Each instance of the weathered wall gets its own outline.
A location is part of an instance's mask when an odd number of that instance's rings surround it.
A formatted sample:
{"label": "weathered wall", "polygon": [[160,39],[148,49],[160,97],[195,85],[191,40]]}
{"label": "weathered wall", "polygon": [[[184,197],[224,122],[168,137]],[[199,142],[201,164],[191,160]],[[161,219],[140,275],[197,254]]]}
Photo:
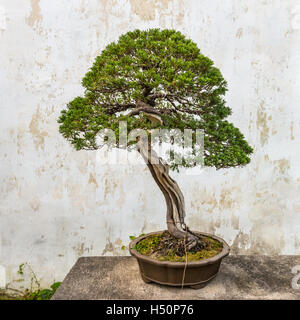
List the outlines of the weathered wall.
{"label": "weathered wall", "polygon": [[[219,170],[207,169],[200,175],[174,174],[186,196],[188,222],[192,228],[214,233],[225,238],[232,247],[233,253],[248,254],[300,254],[300,147],[300,114],[299,110],[300,92],[300,8],[296,1],[224,0],[118,0],[0,0],[0,64],[1,150],[0,265],[4,266],[7,282],[22,278],[17,273],[18,265],[29,262],[44,286],[56,279],[60,281],[80,255],[123,255],[128,253],[120,248],[128,243],[128,236],[164,228],[165,207],[162,196],[145,167],[98,165],[93,152],[75,152],[58,132],[57,116],[66,103],[83,92],[80,81],[94,59],[108,43],[118,38],[121,33],[137,28],[143,29],[154,27],[178,29],[197,43],[204,54],[213,59],[228,81],[229,89],[226,100],[233,110],[231,119],[242,131],[255,150],[251,164],[242,169]],[[27,286],[25,282],[14,282],[19,286]]]}

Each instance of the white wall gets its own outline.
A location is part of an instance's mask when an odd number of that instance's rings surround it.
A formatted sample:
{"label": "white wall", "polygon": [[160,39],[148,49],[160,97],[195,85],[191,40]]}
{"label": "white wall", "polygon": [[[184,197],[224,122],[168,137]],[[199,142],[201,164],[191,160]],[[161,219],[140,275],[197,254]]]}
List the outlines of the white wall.
{"label": "white wall", "polygon": [[1,124],[0,155],[1,159],[0,226],[0,264],[5,268],[7,281],[12,286],[26,287],[28,283],[28,272],[23,276],[17,275],[18,266],[25,262],[29,263],[44,286],[62,279],[80,255],[123,255],[129,253],[120,247],[128,244],[128,236],[165,228],[165,206],[163,197],[144,166],[120,166],[98,165],[93,152],[74,151],[58,132],[57,116],[66,103],[82,93],[81,80],[95,58],[107,44],[129,30],[157,27],[178,29],[197,43],[204,54],[214,60],[228,82],[229,88],[226,98],[233,111],[231,119],[255,149],[251,163],[246,168],[222,170],[207,169],[200,175],[188,176],[184,173],[174,174],[186,197],[187,221],[193,229],[211,232],[223,237],[232,247],[232,252],[242,254],[300,254],[300,135],[300,1],[226,0],[150,0],[146,1],[130,0],[0,0],[0,92]]}

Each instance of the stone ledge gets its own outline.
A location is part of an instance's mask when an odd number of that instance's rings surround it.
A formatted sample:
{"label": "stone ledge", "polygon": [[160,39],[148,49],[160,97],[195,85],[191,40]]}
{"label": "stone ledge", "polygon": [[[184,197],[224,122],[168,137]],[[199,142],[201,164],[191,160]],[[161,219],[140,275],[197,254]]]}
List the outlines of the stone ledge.
{"label": "stone ledge", "polygon": [[85,257],[79,258],[64,280],[60,287],[51,300],[91,300],[98,299],[102,300],[119,299],[141,300],[148,299],[188,300],[199,299],[294,299],[300,300],[300,289],[293,289],[291,283],[294,275],[290,270],[296,265],[300,265],[300,256],[275,256],[231,255],[223,259],[218,276],[203,289],[195,290],[188,288],[184,289],[164,286],[152,283],[148,284],[144,283],[140,276],[137,261],[132,257]]}

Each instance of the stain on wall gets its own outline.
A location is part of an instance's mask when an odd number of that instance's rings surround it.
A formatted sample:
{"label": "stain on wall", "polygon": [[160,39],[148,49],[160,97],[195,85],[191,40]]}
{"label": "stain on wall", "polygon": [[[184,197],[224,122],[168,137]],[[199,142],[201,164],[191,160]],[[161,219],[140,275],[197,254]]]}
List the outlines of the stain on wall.
{"label": "stain on wall", "polygon": [[42,21],[42,18],[40,6],[40,0],[32,0],[30,1],[31,9],[30,13],[28,17],[26,17],[26,21],[28,25],[32,27],[36,24]]}
{"label": "stain on wall", "polygon": [[267,141],[269,136],[269,134],[268,120],[271,120],[271,114],[268,118],[268,115],[265,110],[264,103],[264,101],[261,101],[257,110],[257,122],[256,120],[257,126],[258,131],[259,129],[260,135],[260,139],[262,147]]}
{"label": "stain on wall", "polygon": [[172,5],[173,0],[147,0],[140,2],[142,1],[134,0],[130,0],[131,9],[132,13],[137,15],[140,18],[145,21],[154,20],[156,15],[156,11],[163,13],[167,9],[169,5]]}
{"label": "stain on wall", "polygon": [[44,129],[44,131],[40,129],[40,125],[46,120],[41,116],[40,107],[38,107],[36,111],[32,116],[32,118],[29,125],[29,132],[31,133],[35,146],[36,150],[39,150],[40,147],[43,151],[44,147],[45,137],[48,136],[47,130],[46,132]]}

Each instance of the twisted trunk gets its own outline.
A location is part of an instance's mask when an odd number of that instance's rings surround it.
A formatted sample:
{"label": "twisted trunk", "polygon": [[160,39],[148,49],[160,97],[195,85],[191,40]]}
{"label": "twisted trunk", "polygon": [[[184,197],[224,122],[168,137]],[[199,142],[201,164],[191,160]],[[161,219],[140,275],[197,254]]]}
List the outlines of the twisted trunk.
{"label": "twisted trunk", "polygon": [[186,239],[186,244],[187,250],[190,250],[198,244],[200,244],[200,239],[188,229],[184,222],[185,210],[184,197],[177,183],[169,175],[169,168],[167,164],[163,163],[162,159],[158,157],[154,150],[151,150],[151,143],[140,140],[138,143],[138,150],[144,159],[155,181],[164,195],[167,206],[167,212],[166,219],[168,230],[174,237],[179,238]]}

